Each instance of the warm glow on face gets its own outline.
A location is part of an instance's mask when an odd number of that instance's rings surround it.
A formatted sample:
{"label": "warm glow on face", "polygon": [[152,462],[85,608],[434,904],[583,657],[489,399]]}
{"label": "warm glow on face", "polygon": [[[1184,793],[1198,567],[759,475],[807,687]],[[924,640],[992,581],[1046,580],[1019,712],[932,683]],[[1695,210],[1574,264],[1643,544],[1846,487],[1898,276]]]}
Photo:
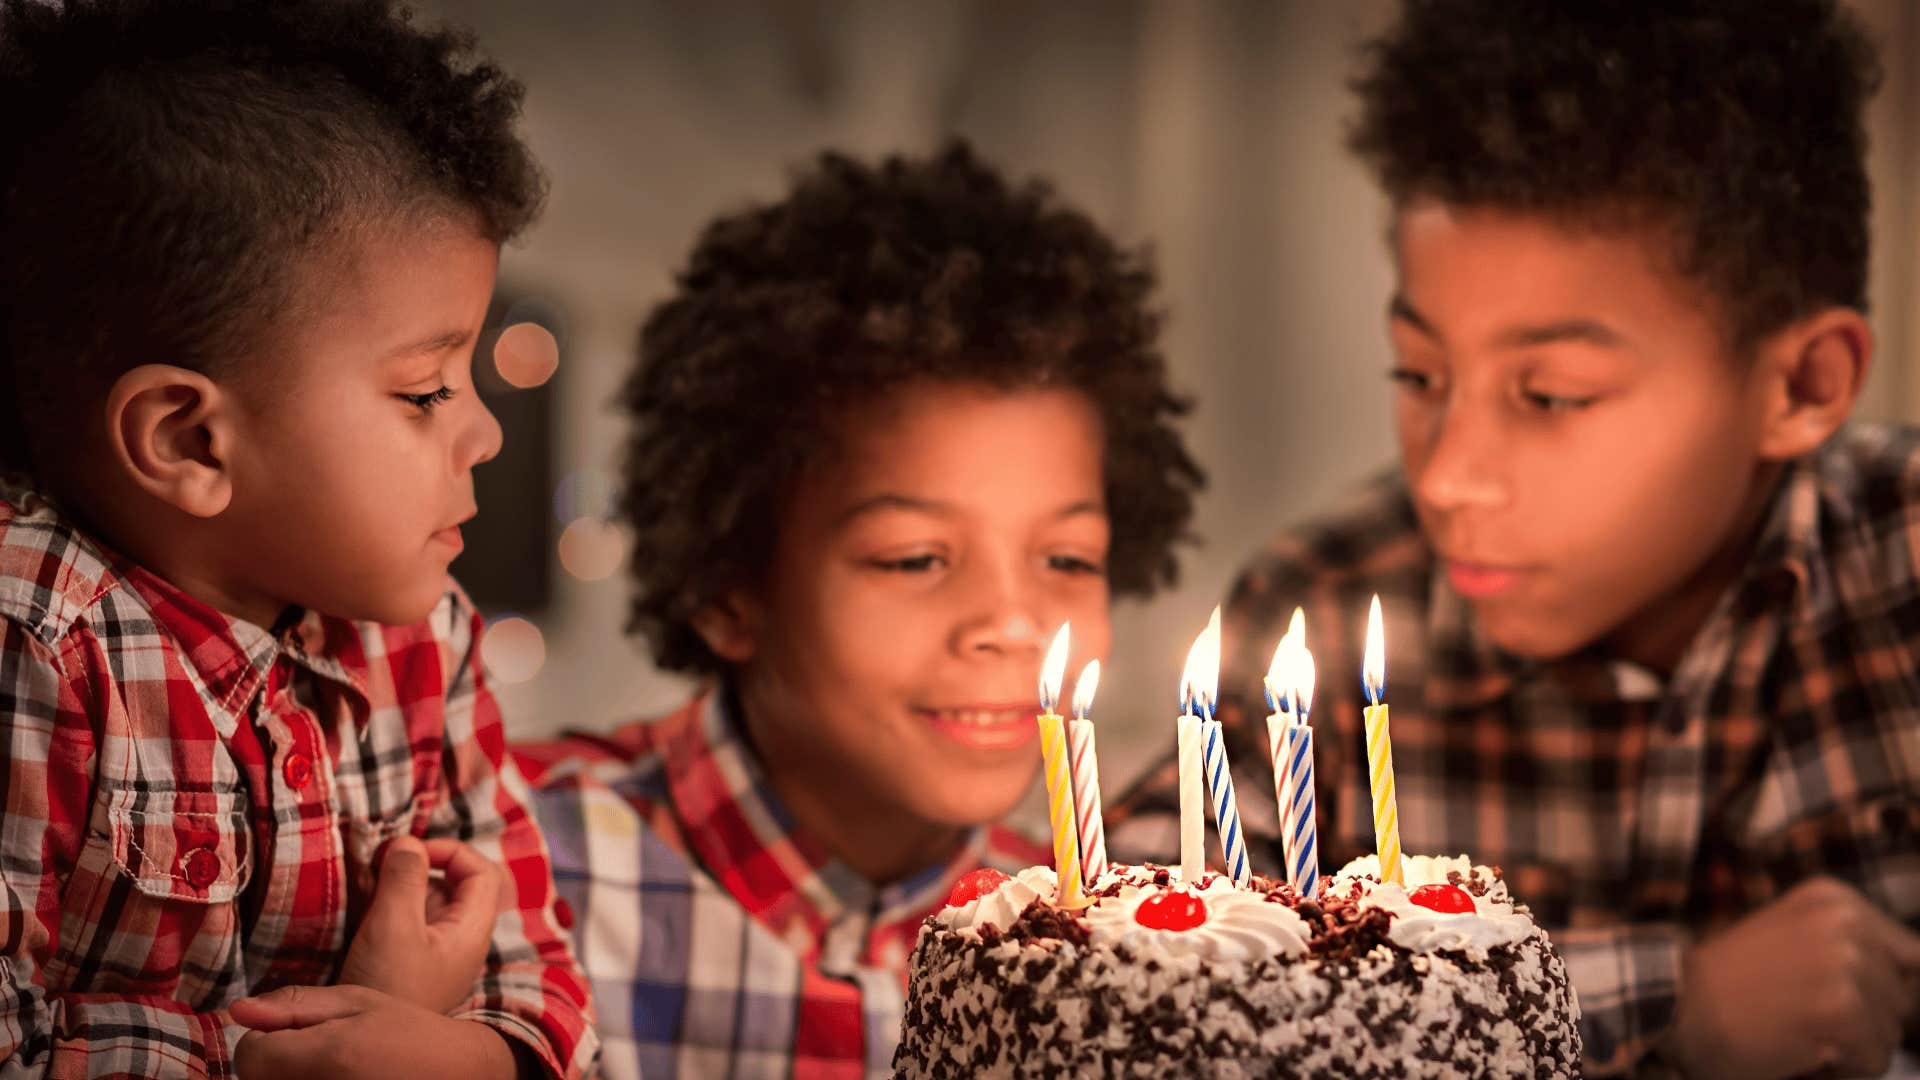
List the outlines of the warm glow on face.
{"label": "warm glow on face", "polygon": [[1040,680],[1040,699],[1044,713],[1051,714],[1059,702],[1070,648],[1070,624],[1063,624],[1055,636],[1044,662]]}
{"label": "warm glow on face", "polygon": [[1384,697],[1385,673],[1384,638],[1380,599],[1375,595],[1372,599],[1365,642],[1363,665],[1363,680],[1370,699],[1376,701]]}
{"label": "warm glow on face", "polygon": [[1181,693],[1183,711],[1192,711],[1201,716],[1210,715],[1216,697],[1221,650],[1220,607],[1215,607],[1206,628],[1196,639],[1189,653],[1182,676]]}
{"label": "warm glow on face", "polygon": [[1073,712],[1076,718],[1084,720],[1089,714],[1097,688],[1100,674],[1100,662],[1096,659],[1088,662],[1076,681],[1073,703]]}

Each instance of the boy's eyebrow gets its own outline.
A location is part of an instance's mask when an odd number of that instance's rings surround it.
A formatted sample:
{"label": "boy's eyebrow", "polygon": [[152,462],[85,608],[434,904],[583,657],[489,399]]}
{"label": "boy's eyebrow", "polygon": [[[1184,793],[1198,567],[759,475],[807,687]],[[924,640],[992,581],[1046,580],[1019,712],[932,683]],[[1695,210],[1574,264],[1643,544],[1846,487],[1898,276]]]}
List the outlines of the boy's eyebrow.
{"label": "boy's eyebrow", "polygon": [[1511,348],[1535,346],[1565,342],[1582,342],[1606,348],[1617,348],[1623,344],[1622,335],[1597,320],[1581,318],[1570,318],[1535,326],[1514,328],[1503,332],[1496,341],[1499,346]]}
{"label": "boy's eyebrow", "polygon": [[1396,293],[1391,297],[1389,304],[1389,318],[1406,323],[1421,334],[1437,341],[1439,336],[1431,325],[1412,305],[1403,295]]}
{"label": "boy's eyebrow", "polygon": [[[882,493],[859,501],[842,513],[836,523],[842,526],[864,515],[884,510],[900,510],[924,513],[937,516],[955,516],[958,512],[957,508],[948,503],[895,493]],[[1056,520],[1084,514],[1105,515],[1104,503],[1096,500],[1084,500],[1064,507],[1053,515]]]}
{"label": "boy's eyebrow", "polygon": [[455,329],[441,332],[433,336],[397,347],[387,354],[388,359],[400,359],[445,351],[466,344],[472,337],[471,331],[464,329]]}
{"label": "boy's eyebrow", "polygon": [[[1606,348],[1617,348],[1624,344],[1624,338],[1617,331],[1597,320],[1575,317],[1532,326],[1515,327],[1504,331],[1495,339],[1495,346],[1505,348],[1520,348],[1567,342],[1583,342]],[[1403,296],[1395,294],[1389,303],[1390,318],[1404,322],[1420,333],[1437,341],[1440,335],[1432,326]]]}

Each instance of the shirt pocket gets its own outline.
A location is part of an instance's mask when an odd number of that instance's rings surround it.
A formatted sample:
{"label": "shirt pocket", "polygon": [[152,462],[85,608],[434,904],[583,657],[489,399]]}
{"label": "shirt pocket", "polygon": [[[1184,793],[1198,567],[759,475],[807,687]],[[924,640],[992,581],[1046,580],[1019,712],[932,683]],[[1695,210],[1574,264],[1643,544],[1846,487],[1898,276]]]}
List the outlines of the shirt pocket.
{"label": "shirt pocket", "polygon": [[106,810],[112,856],[117,868],[146,896],[190,904],[209,905],[233,903],[246,886],[252,873],[253,852],[244,799],[239,792],[143,791],[126,791],[111,802]]}
{"label": "shirt pocket", "polygon": [[400,835],[425,836],[431,823],[431,815],[438,802],[438,791],[427,790],[415,793],[405,806],[396,813],[372,817],[348,817],[343,826],[346,865],[349,876],[349,886],[357,896],[370,895],[377,873],[376,860],[384,843]]}

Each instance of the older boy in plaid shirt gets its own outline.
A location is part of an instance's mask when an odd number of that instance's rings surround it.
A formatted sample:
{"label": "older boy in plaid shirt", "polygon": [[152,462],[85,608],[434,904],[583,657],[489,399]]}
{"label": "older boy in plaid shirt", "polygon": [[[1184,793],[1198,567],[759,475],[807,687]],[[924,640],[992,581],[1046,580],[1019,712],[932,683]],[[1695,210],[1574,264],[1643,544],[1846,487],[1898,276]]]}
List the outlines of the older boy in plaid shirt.
{"label": "older boy in plaid shirt", "polygon": [[6,0],[0,18],[0,343],[11,481],[0,485],[0,737],[5,828],[0,837],[0,1073],[20,1075],[500,1077],[585,1074],[595,1057],[583,983],[557,919],[549,865],[476,653],[479,617],[446,573],[473,505],[471,468],[499,450],[500,429],[471,391],[470,357],[493,287],[499,243],[530,221],[541,192],[537,173],[512,131],[519,89],[452,34],[416,30],[385,1],[76,0],[61,7]]}
{"label": "older boy in plaid shirt", "polygon": [[[1385,608],[1399,817],[1406,850],[1470,854],[1498,866],[1554,933],[1581,999],[1588,1070],[1749,1077],[1881,1073],[1913,1024],[1920,960],[1920,440],[1913,431],[1845,424],[1873,352],[1865,308],[1867,187],[1860,111],[1876,77],[1871,49],[1831,2],[1554,3],[1417,1],[1369,53],[1354,144],[1391,196],[1398,289],[1389,307],[1403,464],[1341,513],[1285,535],[1246,568],[1230,597],[1225,720],[1238,739],[1244,822],[1267,833],[1262,856],[1278,861],[1259,682],[1294,605],[1304,605],[1322,681],[1316,720],[1322,851],[1329,867],[1374,847],[1357,681],[1368,600],[1378,592]],[[1108,813],[1116,851],[1163,857],[1173,847],[1171,762]]]}

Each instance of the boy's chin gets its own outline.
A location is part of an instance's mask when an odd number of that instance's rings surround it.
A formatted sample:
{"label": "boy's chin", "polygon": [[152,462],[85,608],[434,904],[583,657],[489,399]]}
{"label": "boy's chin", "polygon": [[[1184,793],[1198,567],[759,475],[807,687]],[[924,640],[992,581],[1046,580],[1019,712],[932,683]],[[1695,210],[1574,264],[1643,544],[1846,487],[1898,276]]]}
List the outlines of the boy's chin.
{"label": "boy's chin", "polygon": [[1587,628],[1493,604],[1474,603],[1482,633],[1501,651],[1517,658],[1536,661],[1553,661],[1569,656],[1589,646],[1601,636],[1599,632],[1588,632]]}
{"label": "boy's chin", "polygon": [[423,621],[434,611],[451,587],[451,579],[443,574],[438,582],[426,582],[382,595],[349,598],[339,606],[344,610],[324,610],[328,614],[352,620],[390,626],[408,626]]}

